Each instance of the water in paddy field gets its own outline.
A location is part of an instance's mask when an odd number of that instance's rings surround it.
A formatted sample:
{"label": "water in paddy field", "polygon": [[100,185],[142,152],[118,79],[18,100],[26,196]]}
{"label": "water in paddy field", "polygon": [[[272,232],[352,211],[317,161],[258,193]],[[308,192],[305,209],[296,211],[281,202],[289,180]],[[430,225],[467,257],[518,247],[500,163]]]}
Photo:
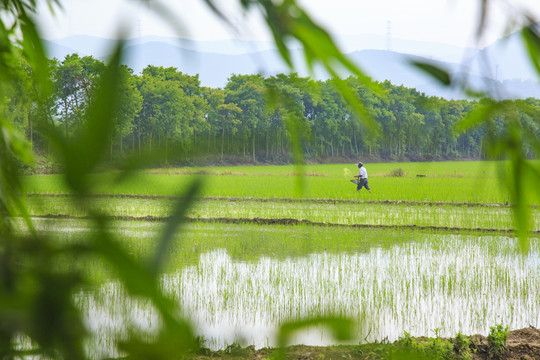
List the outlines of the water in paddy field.
{"label": "water in paddy field", "polygon": [[[384,248],[373,248],[364,253],[319,253],[297,258],[278,259],[264,258],[250,262],[236,262],[223,250],[217,250],[201,255],[199,263],[163,277],[162,284],[165,291],[176,299],[210,348],[219,349],[239,340],[242,345],[273,346],[276,328],[281,321],[318,314],[342,314],[357,320],[358,324],[356,343],[384,339],[395,340],[406,331],[413,336],[434,336],[436,330],[441,337],[454,336],[458,333],[487,335],[490,326],[502,323],[513,329],[540,325],[540,254],[538,240],[534,242],[530,252],[521,254],[517,240],[497,236],[445,235],[418,234],[423,240]],[[85,311],[89,326],[97,336],[89,346],[100,355],[110,352],[109,334],[122,332],[127,323],[150,335],[160,324],[150,305],[126,297],[122,289],[114,283],[110,283],[93,292],[79,294],[76,301]],[[315,345],[325,345],[334,343],[322,328],[298,335],[294,342]]]}

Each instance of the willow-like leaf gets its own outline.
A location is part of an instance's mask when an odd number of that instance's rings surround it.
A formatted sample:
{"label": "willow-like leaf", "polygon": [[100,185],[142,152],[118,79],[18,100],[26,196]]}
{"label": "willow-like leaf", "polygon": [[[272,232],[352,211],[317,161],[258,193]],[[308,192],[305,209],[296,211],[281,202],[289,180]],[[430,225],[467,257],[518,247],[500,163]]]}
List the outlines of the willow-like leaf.
{"label": "willow-like leaf", "polygon": [[140,296],[144,296],[152,298],[160,296],[155,279],[150,273],[146,267],[138,263],[134,257],[130,255],[104,230],[107,226],[103,219],[101,222],[96,214],[93,220],[97,220],[100,230],[94,237],[92,242],[94,251],[98,253],[105,260],[112,265],[116,272],[116,274],[125,286],[127,290],[131,295]]}
{"label": "willow-like leaf", "polygon": [[[0,20],[0,78],[3,81],[9,81],[13,78],[13,74],[10,70],[9,61],[8,62],[9,57],[13,55],[13,47],[11,43],[10,36],[10,30],[7,29],[4,23]],[[2,90],[0,87],[0,91]]]}
{"label": "willow-like leaf", "polygon": [[461,119],[455,124],[454,129],[457,133],[461,133],[483,124],[489,117],[495,113],[500,109],[500,105],[496,102],[491,100],[485,100],[485,102],[481,104],[475,109]]}
{"label": "willow-like leaf", "polygon": [[129,340],[120,342],[119,349],[130,355],[128,359],[139,360],[145,360],[149,359],[156,360],[166,360],[184,358],[188,353],[193,351],[196,346],[194,334],[188,329],[182,328],[176,330],[170,328],[160,332],[153,340],[148,340],[148,336],[143,335],[132,332],[128,338]]}
{"label": "willow-like leaf", "polygon": [[[7,216],[13,216],[16,214],[23,217],[30,230],[34,233],[34,228],[29,215],[23,201],[24,191],[21,184],[20,179],[17,175],[16,164],[17,159],[30,166],[34,166],[34,157],[29,143],[19,131],[9,122],[0,115],[0,210],[0,214]],[[4,224],[0,224],[0,231],[1,231]],[[2,214],[5,210],[6,214]]]}
{"label": "willow-like leaf", "polygon": [[35,163],[34,156],[29,143],[25,138],[23,134],[18,130],[9,122],[5,120],[1,115],[0,117],[0,128],[2,131],[0,134],[2,142],[6,148],[6,150],[14,156],[19,160],[28,165],[31,166]]}
{"label": "willow-like leaf", "polygon": [[50,354],[58,358],[81,360],[86,358],[84,350],[83,340],[87,333],[81,313],[75,306],[72,299],[73,291],[80,285],[80,281],[77,277],[70,274],[65,275],[55,273],[46,268],[35,272],[39,275],[36,280],[38,284],[35,302],[33,309],[34,326],[28,329],[28,333],[39,345],[45,354]]}
{"label": "willow-like leaf", "polygon": [[351,108],[355,114],[357,119],[361,119],[366,127],[366,129],[370,132],[372,136],[379,136],[379,128],[377,123],[375,120],[367,110],[361,101],[359,101],[358,97],[347,84],[346,80],[343,80],[336,76],[332,80],[332,82],[336,87],[347,103]]}
{"label": "willow-like leaf", "polygon": [[275,43],[282,58],[291,69],[293,65],[291,57],[290,52],[286,44],[286,41],[290,34],[288,34],[286,25],[288,21],[287,17],[279,15],[281,14],[275,10],[271,3],[271,7],[266,6],[266,14],[265,18],[267,25],[271,31],[274,39],[274,43]]}
{"label": "willow-like leaf", "polygon": [[[531,161],[526,161],[525,165],[526,169],[528,183],[528,188],[532,189],[536,189],[536,197],[535,201],[538,202],[540,201],[540,190],[537,185],[540,184],[540,164],[538,160],[529,160]],[[533,195],[535,194],[530,194]]]}
{"label": "willow-like leaf", "polygon": [[479,19],[477,27],[476,34],[477,38],[481,38],[485,31],[487,19],[489,12],[489,6],[490,0],[480,0],[481,7],[479,15]]}
{"label": "willow-like leaf", "polygon": [[163,1],[157,0],[131,0],[137,2],[138,2],[144,5],[149,11],[153,12],[176,32],[178,35],[183,36],[187,33],[187,29],[183,26],[183,22],[176,17],[175,12],[170,9]]}
{"label": "willow-like leaf", "polygon": [[513,211],[518,237],[519,238],[522,251],[527,251],[529,247],[529,233],[531,221],[530,216],[531,215],[529,205],[530,194],[528,194],[527,186],[529,181],[528,177],[531,175],[527,170],[525,160],[519,157],[514,157],[511,162],[513,179],[511,193],[513,197],[514,208]]}
{"label": "willow-like leaf", "polygon": [[520,102],[515,102],[515,105],[518,106],[519,110],[522,111],[531,117],[531,120],[539,124],[540,124],[540,106],[534,106],[523,101],[518,101]]}
{"label": "willow-like leaf", "polygon": [[129,352],[130,356],[136,359],[167,359],[186,354],[193,346],[194,333],[190,324],[185,320],[177,316],[177,306],[174,301],[164,296],[159,287],[159,282],[148,268],[130,255],[110,236],[104,219],[94,214],[94,218],[97,222],[99,231],[94,238],[93,243],[95,251],[115,269],[118,277],[130,295],[149,299],[161,316],[162,326],[160,333],[156,340],[134,337],[130,340],[119,344],[122,349]]}
{"label": "willow-like leaf", "polygon": [[203,0],[210,9],[219,19],[225,23],[232,29],[236,29],[235,25],[231,22],[227,16],[222,12],[216,4],[214,0]]}
{"label": "willow-like leaf", "polygon": [[519,109],[528,115],[533,124],[532,124],[527,121],[522,121],[521,124],[523,128],[522,135],[523,133],[523,140],[527,140],[534,150],[537,156],[540,155],[540,139],[538,136],[538,124],[540,124],[540,115],[539,110],[535,108],[525,104],[520,104]]}
{"label": "willow-like leaf", "polygon": [[489,98],[489,94],[485,91],[482,90],[472,89],[465,84],[461,83],[460,85],[464,91],[465,95],[470,98],[474,98],[479,99]]}
{"label": "willow-like leaf", "polygon": [[277,359],[286,359],[285,348],[289,343],[290,339],[295,332],[313,327],[323,326],[331,330],[334,338],[340,342],[353,340],[353,331],[354,323],[352,320],[337,316],[330,316],[318,316],[284,323],[279,328],[277,336],[277,342],[278,346]]}
{"label": "willow-like leaf", "polygon": [[170,249],[170,244],[179,228],[185,220],[187,213],[200,191],[202,184],[202,179],[196,178],[191,184],[185,192],[183,196],[179,197],[176,203],[174,210],[166,224],[156,247],[156,251],[150,265],[151,266],[150,271],[155,277],[159,276],[163,264],[167,261],[166,257]]}
{"label": "willow-like leaf", "polygon": [[106,153],[108,149],[108,142],[113,129],[113,120],[118,100],[119,93],[118,89],[120,76],[119,68],[123,51],[123,41],[119,41],[107,69],[103,75],[98,90],[97,95],[90,105],[84,129],[80,135],[73,141],[64,138],[63,155],[65,158],[65,171],[68,184],[77,192],[81,194],[87,193],[92,185],[87,176],[94,170],[96,166]]}
{"label": "willow-like leaf", "polygon": [[532,24],[522,30],[522,36],[528,51],[530,61],[540,77],[540,37],[536,29],[536,24]]}
{"label": "willow-like leaf", "polygon": [[442,84],[446,86],[451,85],[451,80],[450,76],[448,72],[432,64],[426,62],[416,61],[409,62],[415,67],[434,78]]}
{"label": "willow-like leaf", "polygon": [[140,153],[134,153],[128,154],[119,166],[119,172],[114,175],[114,183],[120,183],[128,179],[133,176],[142,169],[150,167],[160,163],[165,156],[165,151],[158,148],[151,151],[145,149]]}
{"label": "willow-like leaf", "polygon": [[21,25],[21,31],[23,35],[22,46],[24,53],[32,67],[33,71],[33,79],[36,83],[40,91],[40,96],[45,97],[50,90],[50,77],[48,65],[48,60],[46,56],[42,40],[34,23],[25,13],[20,19]]}
{"label": "willow-like leaf", "polygon": [[[263,7],[267,24],[270,29],[281,56],[292,69],[292,62],[289,50],[286,46],[287,41],[294,39],[300,42],[304,50],[305,61],[309,69],[313,71],[316,65],[320,64],[334,79],[339,78],[339,70],[346,70],[355,76],[368,88],[378,94],[383,94],[382,90],[357,66],[349,60],[337,46],[328,32],[315,22],[311,18],[294,0],[286,0],[279,4],[268,0],[260,0],[252,4],[258,4]],[[338,84],[338,90],[357,114],[357,118],[362,119],[369,130],[376,131],[374,121],[364,108],[360,99],[348,88],[346,83]]]}
{"label": "willow-like leaf", "polygon": [[298,176],[295,177],[295,193],[301,198],[305,188],[304,167],[304,154],[302,145],[302,141],[305,140],[306,130],[306,124],[303,117],[303,110],[297,102],[295,102],[294,97],[285,90],[270,82],[266,88],[266,97],[270,111],[277,111],[279,108],[286,109],[287,113],[282,116],[282,120],[286,129],[290,143],[292,156],[295,166],[295,171]]}

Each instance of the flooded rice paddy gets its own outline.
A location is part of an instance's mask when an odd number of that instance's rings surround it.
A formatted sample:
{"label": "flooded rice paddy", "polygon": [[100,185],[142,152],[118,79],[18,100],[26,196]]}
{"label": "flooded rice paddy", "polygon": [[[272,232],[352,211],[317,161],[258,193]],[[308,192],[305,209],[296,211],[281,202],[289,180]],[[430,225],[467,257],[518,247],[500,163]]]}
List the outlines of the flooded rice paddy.
{"label": "flooded rice paddy", "polygon": [[[181,313],[191,321],[197,334],[203,336],[207,347],[219,349],[233,343],[263,347],[275,345],[275,332],[281,322],[322,314],[335,314],[350,317],[357,322],[355,342],[379,340],[395,340],[406,331],[413,336],[455,336],[456,332],[487,335],[490,326],[501,323],[513,329],[540,325],[540,248],[538,239],[533,239],[529,252],[521,252],[518,240],[510,237],[418,232],[401,233],[389,230],[379,231],[374,239],[373,231],[357,230],[297,228],[255,225],[191,224],[188,228],[180,247],[171,254],[171,265],[160,281],[166,294],[175,299]],[[128,297],[116,281],[108,280],[97,288],[80,292],[75,297],[76,303],[84,312],[87,324],[94,336],[87,347],[94,357],[117,354],[111,341],[113,334],[128,335],[127,328],[151,335],[159,328],[160,320],[150,304]],[[332,340],[325,330],[317,328],[297,335],[293,342],[316,345],[333,344]],[[123,237],[133,237],[144,243],[156,230],[141,222],[135,223],[136,233],[130,235],[128,221],[116,228]],[[281,254],[274,248],[266,248],[265,243],[272,239],[281,246],[294,248],[318,236],[322,245],[312,244],[301,251],[286,249]],[[246,250],[246,243],[254,243],[254,249]],[[76,231],[84,232],[83,226],[75,226]]]}
{"label": "flooded rice paddy", "polygon": [[[243,200],[204,199],[197,202],[187,216],[196,219],[220,218],[241,219],[261,218],[270,219],[281,219],[285,218],[345,225],[362,224],[380,226],[398,226],[407,225],[461,228],[474,228],[508,230],[513,229],[515,225],[511,207],[501,206],[453,206],[449,205],[361,203],[332,202],[324,203],[313,201],[293,202],[278,200],[267,201],[263,199]],[[165,217],[170,215],[174,205],[173,199],[147,198],[116,198],[108,197],[93,199],[93,204],[101,211],[109,216],[154,217]],[[85,210],[77,206],[68,198],[56,198],[54,202],[44,202],[46,198],[37,196],[29,198],[28,205],[33,216],[46,215],[58,215],[84,216],[89,215]],[[531,208],[531,230],[540,232],[540,208]]]}

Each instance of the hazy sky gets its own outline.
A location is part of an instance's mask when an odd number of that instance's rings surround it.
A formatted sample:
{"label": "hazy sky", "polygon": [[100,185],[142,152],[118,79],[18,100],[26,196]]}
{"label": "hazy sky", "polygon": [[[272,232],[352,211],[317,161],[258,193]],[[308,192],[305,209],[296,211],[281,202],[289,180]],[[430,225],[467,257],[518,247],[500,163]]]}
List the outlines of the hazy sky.
{"label": "hazy sky", "polygon": [[[183,37],[201,40],[216,40],[233,38],[238,36],[245,39],[268,39],[269,37],[260,17],[255,13],[244,15],[238,9],[239,0],[220,0],[219,4],[235,22],[240,30],[239,35],[231,31],[212,14],[208,11],[202,0],[161,0],[175,20],[175,29],[142,5],[145,0],[63,0],[63,9],[57,9],[54,17],[50,16],[48,10],[44,8],[39,11],[38,19],[45,38],[52,39],[81,34],[112,38],[118,34],[119,24],[125,24],[131,38],[141,35],[151,35]],[[440,42],[464,47],[474,45],[474,34],[480,4],[480,0],[299,0],[313,17],[331,33],[337,35],[355,35],[372,34],[386,36],[389,24],[392,38],[423,41]],[[517,8],[525,8],[537,16],[540,11],[538,0],[492,0],[492,9],[490,13],[489,31],[483,44],[489,44],[504,33],[508,14],[512,14]]]}

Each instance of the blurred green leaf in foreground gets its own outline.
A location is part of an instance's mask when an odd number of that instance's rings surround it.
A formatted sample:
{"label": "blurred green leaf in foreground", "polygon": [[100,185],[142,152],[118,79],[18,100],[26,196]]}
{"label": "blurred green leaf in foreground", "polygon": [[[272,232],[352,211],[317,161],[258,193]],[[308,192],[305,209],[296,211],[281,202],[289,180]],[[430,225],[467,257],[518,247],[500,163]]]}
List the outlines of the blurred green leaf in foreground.
{"label": "blurred green leaf in foreground", "polygon": [[[118,85],[122,79],[121,62],[124,51],[123,42],[119,41],[85,113],[85,124],[75,138],[70,139],[50,127],[51,118],[41,118],[37,131],[48,138],[62,166],[66,181],[73,193],[81,199],[80,206],[88,207],[97,230],[87,243],[61,245],[33,231],[32,222],[24,207],[24,193],[18,176],[21,162],[30,166],[34,163],[31,147],[23,134],[5,117],[0,118],[0,359],[10,359],[33,355],[59,359],[85,359],[84,343],[88,335],[80,313],[73,305],[71,296],[89,282],[75,269],[61,269],[55,264],[58,257],[68,257],[75,261],[86,256],[98,256],[113,270],[130,295],[147,299],[159,313],[161,324],[155,336],[149,339],[132,332],[129,339],[115,339],[115,344],[131,358],[160,359],[178,358],[196,348],[196,343],[191,325],[178,315],[177,305],[160,290],[157,280],[172,237],[201,186],[201,180],[195,180],[186,193],[180,196],[175,211],[158,240],[156,251],[147,261],[139,262],[123,249],[107,230],[109,223],[90,202],[82,201],[97,185],[92,176],[106,158],[109,142],[114,133],[118,110]],[[540,151],[540,142],[529,129],[539,125],[539,109],[523,101],[510,106],[505,102],[482,100],[482,106],[458,124],[458,131],[466,131],[474,126],[486,126],[491,157],[511,159],[511,169],[506,175],[513,194],[517,227],[525,248],[529,225],[529,193],[539,193],[540,171],[538,163],[529,162],[522,151],[522,142],[529,142],[536,150],[536,157]],[[254,9],[262,14],[283,59],[293,68],[292,58],[287,46],[292,39],[302,44],[306,64],[311,71],[319,64],[334,78],[336,88],[370,130],[377,131],[360,100],[337,75],[344,69],[353,74],[365,85],[378,91],[366,75],[340,51],[329,34],[313,20],[296,1],[239,0],[245,9]],[[28,106],[38,108],[47,102],[51,90],[48,66],[39,32],[32,19],[36,15],[38,0],[4,0],[0,5],[0,96],[4,99],[15,74],[14,59],[22,55],[30,65],[24,88],[31,100]],[[283,325],[279,338],[284,345],[292,332],[304,327],[320,324],[328,325],[340,339],[349,336],[346,330],[350,324],[347,320],[330,318],[314,318]],[[540,74],[540,39],[537,26],[531,17],[524,15],[523,40],[527,47],[531,61]],[[418,63],[414,64],[446,85],[454,85],[448,74],[432,65]],[[13,230],[11,223],[13,214],[22,214],[30,233],[24,236]],[[121,178],[129,176],[132,170],[145,164],[131,159],[119,167]],[[171,17],[162,3],[151,7],[176,29],[179,23]],[[302,128],[294,125],[296,109],[290,108],[287,116],[293,137],[299,137]],[[501,133],[490,131],[494,117],[504,117],[505,130]],[[228,18],[221,12],[217,0],[203,0],[226,23]],[[486,21],[488,0],[484,0],[479,25],[481,31]],[[530,115],[526,120],[514,118],[513,105]],[[299,164],[303,161],[301,147],[295,142],[295,158]],[[274,99],[286,98],[286,90],[274,88]],[[59,4],[51,0],[47,3],[52,7]]]}

